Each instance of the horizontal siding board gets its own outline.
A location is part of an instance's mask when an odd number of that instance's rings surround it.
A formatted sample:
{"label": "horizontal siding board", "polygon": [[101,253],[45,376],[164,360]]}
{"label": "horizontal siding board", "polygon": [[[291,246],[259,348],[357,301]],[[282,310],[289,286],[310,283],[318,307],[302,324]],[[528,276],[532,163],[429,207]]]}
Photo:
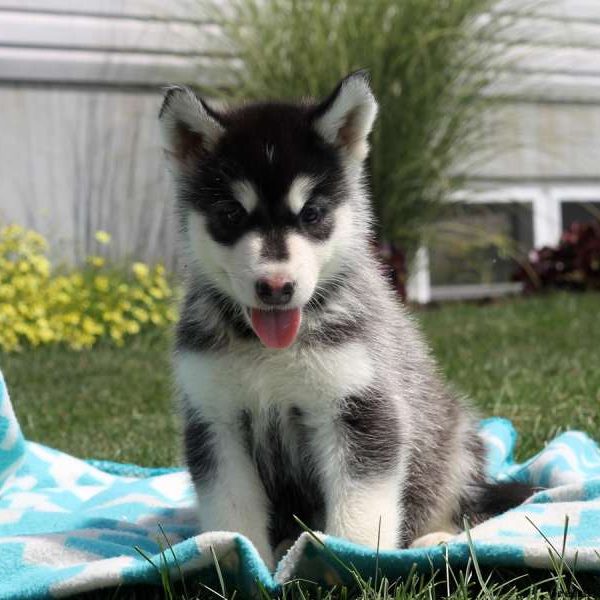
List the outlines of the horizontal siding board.
{"label": "horizontal siding board", "polygon": [[546,18],[535,18],[527,16],[514,20],[507,21],[507,27],[502,32],[502,39],[514,42],[526,43],[532,45],[568,47],[600,48],[600,22],[572,22],[558,23],[554,20]]}
{"label": "horizontal siding board", "polygon": [[[231,52],[218,25],[206,23],[155,21],[143,21],[131,18],[113,19],[100,16],[80,16],[49,14],[27,14],[17,11],[0,12],[0,45],[12,45],[38,47],[104,49],[171,53],[208,54]],[[542,18],[523,17],[513,22],[503,31],[503,38],[513,42],[519,41],[532,46],[540,45],[545,46],[600,48],[600,23],[567,23],[559,26],[555,21]]]}
{"label": "horizontal siding board", "polygon": [[504,55],[505,64],[510,66],[511,70],[516,70],[521,72],[536,73],[581,75],[600,75],[600,48],[582,48],[560,47],[547,48],[530,44],[515,44],[508,47]]}
{"label": "horizontal siding board", "polygon": [[207,18],[206,2],[200,0],[0,0],[0,9],[15,10],[21,10],[29,12],[52,12],[68,14],[79,14],[102,15],[118,17],[133,17],[141,19],[195,19],[202,20]]}
{"label": "horizontal siding board", "polygon": [[232,64],[230,59],[199,57],[185,57],[170,55],[153,55],[134,53],[117,53],[84,51],[8,48],[0,48],[0,80],[10,81],[61,82],[83,82],[112,84],[163,85],[167,83],[193,83],[206,86],[223,86],[228,84],[227,71],[223,66]]}
{"label": "horizontal siding board", "polygon": [[96,50],[114,50],[156,53],[182,53],[199,55],[227,52],[220,27],[213,24],[206,24],[158,21],[143,21],[129,18],[117,20],[99,16],[70,16],[51,14],[28,14],[10,11],[0,13],[0,45],[11,45],[25,47],[70,48]]}
{"label": "horizontal siding board", "polygon": [[464,300],[471,299],[492,298],[499,297],[522,292],[523,288],[523,283],[497,283],[493,284],[452,285],[444,285],[432,286],[430,301]]}
{"label": "horizontal siding board", "polygon": [[597,0],[537,0],[534,2],[525,2],[522,0],[500,0],[497,6],[497,10],[504,11],[522,13],[526,12],[540,16],[550,17],[561,21],[572,20],[588,22],[593,21],[600,22],[600,2]]}
{"label": "horizontal siding board", "polygon": [[497,74],[498,75],[486,91],[487,96],[527,99],[531,102],[576,104],[581,103],[600,104],[600,76],[587,76],[564,74],[536,74],[513,72]]}
{"label": "horizontal siding board", "polygon": [[[205,19],[209,14],[207,7],[210,2],[199,0],[0,0],[0,8],[15,9],[44,12],[48,11],[75,14],[100,14],[118,16],[129,16],[139,18],[194,19]],[[508,11],[533,12],[538,15],[564,20],[600,21],[600,3],[596,0],[547,0],[525,3],[521,0],[501,0],[498,4],[498,10]]]}
{"label": "horizontal siding board", "polygon": [[[197,82],[202,85],[222,85],[227,83],[222,58],[229,50],[218,26],[180,21],[155,21],[142,19],[160,14],[166,18],[195,18],[210,0],[178,0],[171,2],[152,0],[25,0],[19,4],[19,9],[62,11],[62,14],[20,13],[11,0],[0,0],[0,8],[14,8],[0,13],[0,80],[120,84],[155,85],[170,82]],[[507,94],[540,98],[548,91],[552,100],[573,99],[588,102],[598,99],[596,76],[600,76],[600,21],[560,23],[547,17],[532,17],[529,12],[517,20],[505,33],[511,46],[505,55],[509,68],[492,88]],[[567,10],[583,16],[591,5],[575,1],[547,0],[543,11]],[[600,16],[600,0],[594,3]],[[78,16],[70,15],[68,11],[77,11]],[[500,8],[507,6],[506,2],[500,2]],[[551,80],[557,87],[548,85]]]}

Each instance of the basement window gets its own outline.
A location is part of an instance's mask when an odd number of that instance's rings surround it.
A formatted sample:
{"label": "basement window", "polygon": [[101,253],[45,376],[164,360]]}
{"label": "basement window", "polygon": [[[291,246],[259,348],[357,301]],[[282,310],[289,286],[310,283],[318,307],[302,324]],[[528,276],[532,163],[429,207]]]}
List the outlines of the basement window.
{"label": "basement window", "polygon": [[461,204],[452,217],[441,222],[429,247],[429,264],[433,299],[493,295],[494,289],[506,294],[506,283],[515,287],[510,281],[519,261],[524,259],[533,246],[533,223],[531,202],[516,202]]}
{"label": "basement window", "polygon": [[561,210],[563,230],[567,229],[575,222],[588,223],[594,221],[600,222],[600,201],[582,202],[566,200],[561,202]]}

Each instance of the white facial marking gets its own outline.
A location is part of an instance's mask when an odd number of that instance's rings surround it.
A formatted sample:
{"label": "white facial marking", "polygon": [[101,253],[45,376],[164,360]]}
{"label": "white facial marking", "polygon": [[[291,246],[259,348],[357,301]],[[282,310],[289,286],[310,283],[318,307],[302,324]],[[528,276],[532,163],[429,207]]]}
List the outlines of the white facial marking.
{"label": "white facial marking", "polygon": [[292,183],[287,195],[287,202],[291,210],[295,214],[299,214],[309,198],[311,192],[315,185],[315,181],[311,177],[305,176],[298,176]]}
{"label": "white facial marking", "polygon": [[233,183],[231,186],[232,191],[237,201],[243,206],[247,213],[251,213],[256,207],[258,203],[258,196],[254,187],[251,183],[245,180],[241,180]]}
{"label": "white facial marking", "polygon": [[207,275],[210,280],[218,284],[221,289],[228,291],[231,289],[228,274],[228,265],[230,261],[229,255],[230,251],[228,247],[216,243],[209,234],[205,217],[196,211],[191,211],[188,220],[188,253],[195,262],[198,269]]}

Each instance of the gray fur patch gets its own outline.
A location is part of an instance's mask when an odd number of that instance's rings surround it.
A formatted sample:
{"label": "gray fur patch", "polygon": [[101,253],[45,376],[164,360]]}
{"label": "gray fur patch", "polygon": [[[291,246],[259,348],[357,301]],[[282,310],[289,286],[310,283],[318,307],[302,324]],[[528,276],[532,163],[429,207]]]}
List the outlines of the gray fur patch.
{"label": "gray fur patch", "polygon": [[[309,431],[305,428],[301,411],[293,407],[287,415],[281,415],[274,409],[268,415],[269,422],[263,438],[256,440],[254,435],[252,417],[247,411],[243,412],[240,419],[243,438],[254,463],[270,503],[269,539],[271,545],[274,549],[284,540],[294,540],[302,533],[302,529],[294,519],[295,515],[315,530],[322,530],[324,523],[324,498],[320,483],[312,466],[312,459],[310,449]],[[281,419],[288,419],[296,444],[290,448],[289,440],[284,441],[281,426]],[[293,459],[289,452],[295,452],[301,459]]]}
{"label": "gray fur patch", "polygon": [[187,466],[194,484],[198,485],[211,480],[214,476],[216,472],[217,466],[214,443],[214,434],[209,423],[196,414],[189,412],[186,416],[184,424],[184,452]]}
{"label": "gray fur patch", "polygon": [[379,391],[372,389],[367,389],[359,395],[354,395],[344,399],[341,408],[339,422],[343,437],[348,448],[347,457],[348,465],[353,475],[359,478],[375,477],[388,472],[396,466],[399,460],[399,456],[401,440],[399,423],[393,418],[390,404]]}

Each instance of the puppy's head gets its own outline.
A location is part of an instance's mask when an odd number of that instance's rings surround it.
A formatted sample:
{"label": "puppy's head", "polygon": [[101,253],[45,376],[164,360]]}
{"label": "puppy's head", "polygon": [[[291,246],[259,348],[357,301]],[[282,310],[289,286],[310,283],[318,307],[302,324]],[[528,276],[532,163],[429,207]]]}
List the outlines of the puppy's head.
{"label": "puppy's head", "polygon": [[368,152],[367,140],[377,112],[377,105],[364,72],[358,72],[343,79],[324,102],[247,104],[233,109],[216,109],[187,89],[176,87],[167,91],[160,114],[165,145],[175,176],[184,235],[195,268],[215,287],[242,308],[257,335],[266,346],[282,348],[293,344],[300,326],[303,308],[318,292],[318,286],[336,277],[366,224],[357,222],[368,218],[361,187],[362,164]]}

